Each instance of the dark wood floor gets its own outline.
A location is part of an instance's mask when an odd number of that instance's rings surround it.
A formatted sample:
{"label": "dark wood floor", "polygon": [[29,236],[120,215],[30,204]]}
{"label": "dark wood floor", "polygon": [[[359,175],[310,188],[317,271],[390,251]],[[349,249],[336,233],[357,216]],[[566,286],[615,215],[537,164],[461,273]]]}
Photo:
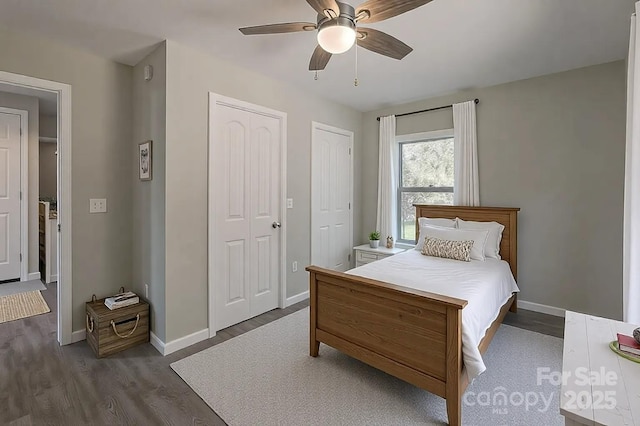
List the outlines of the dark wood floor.
{"label": "dark wood floor", "polygon": [[504,324],[556,337],[563,338],[564,334],[564,318],[540,313],[521,309],[519,309],[517,315],[516,313],[508,312],[502,324]]}
{"label": "dark wood floor", "polygon": [[[101,360],[96,359],[85,341],[60,348],[56,340],[56,289],[54,284],[42,293],[53,312],[0,325],[0,424],[21,425],[59,424],[64,425],[88,424],[97,425],[125,424],[140,425],[173,424],[222,425],[226,424],[168,367],[170,363],[268,323],[307,306],[307,302],[302,302],[283,310],[275,310],[219,332],[216,337],[165,357],[161,355],[148,343]],[[564,319],[528,311],[520,310],[518,314],[509,314],[505,320],[506,324],[555,336],[562,338]]]}

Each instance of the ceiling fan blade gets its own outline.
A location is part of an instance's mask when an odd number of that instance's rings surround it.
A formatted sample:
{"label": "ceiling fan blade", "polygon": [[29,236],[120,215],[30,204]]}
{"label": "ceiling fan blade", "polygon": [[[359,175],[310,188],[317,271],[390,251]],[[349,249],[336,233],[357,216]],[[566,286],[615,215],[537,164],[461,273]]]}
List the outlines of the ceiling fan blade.
{"label": "ceiling fan blade", "polygon": [[320,15],[327,16],[324,11],[328,9],[333,10],[335,16],[339,16],[340,12],[339,6],[335,0],[307,0],[307,3]]}
{"label": "ceiling fan blade", "polygon": [[432,1],[433,0],[367,0],[356,8],[356,16],[358,16],[364,12],[365,12],[364,16],[358,19],[368,23],[379,22],[401,14],[422,6]]}
{"label": "ceiling fan blade", "polygon": [[413,50],[412,48],[394,37],[383,32],[369,28],[365,28],[359,27],[358,30],[359,35],[357,43],[360,46],[376,53],[396,59],[401,60]]}
{"label": "ceiling fan blade", "polygon": [[240,28],[239,30],[245,35],[257,35],[268,34],[287,33],[305,31],[312,31],[317,28],[317,24],[306,22],[297,22],[293,23],[286,23],[265,25]]}
{"label": "ceiling fan blade", "polygon": [[314,51],[309,64],[309,71],[315,71],[324,70],[332,56],[332,54],[327,52],[318,45]]}

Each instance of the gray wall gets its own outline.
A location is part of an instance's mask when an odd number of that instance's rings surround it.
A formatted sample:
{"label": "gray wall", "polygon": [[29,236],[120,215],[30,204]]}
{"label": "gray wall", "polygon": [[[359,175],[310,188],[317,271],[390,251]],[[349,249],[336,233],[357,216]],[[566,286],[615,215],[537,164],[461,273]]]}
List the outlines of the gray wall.
{"label": "gray wall", "polygon": [[[163,43],[133,68],[133,139],[130,151],[134,167],[131,175],[133,195],[133,289],[140,295],[145,296],[144,283],[149,285],[149,299],[151,307],[151,329],[161,340],[165,340],[165,160],[166,106],[166,45]],[[140,181],[138,174],[138,144],[147,140],[152,140],[152,181]],[[144,81],[144,69],[145,65],[152,65],[154,73],[151,81]]]}
{"label": "gray wall", "polygon": [[39,99],[35,97],[19,95],[11,93],[0,92],[0,107],[5,107],[28,111],[28,169],[28,226],[28,273],[35,273],[39,271],[38,220],[39,180]]}
{"label": "gray wall", "polygon": [[[377,116],[413,111],[478,98],[477,117],[481,205],[520,207],[518,244],[519,254],[518,280],[523,300],[614,318],[622,318],[622,235],[626,105],[624,60],[611,63],[465,92],[367,113],[364,117],[364,148],[360,159],[362,218],[359,238],[364,243],[367,231],[375,226],[377,167],[362,167],[362,164],[377,164],[378,128]],[[446,110],[398,118],[396,134],[405,134],[453,127],[451,111]]]}
{"label": "gray wall", "polygon": [[57,115],[44,115],[41,111],[39,118],[39,130],[40,136],[46,137],[57,138]]}
{"label": "gray wall", "polygon": [[[131,178],[132,68],[41,38],[35,38],[28,34],[11,32],[0,29],[0,70],[70,84],[72,88],[72,203],[73,275],[73,330],[84,330],[85,303],[94,294],[101,296],[111,294],[121,286],[130,287],[132,274],[131,227]],[[108,214],[90,214],[88,210],[89,198],[108,198]]]}
{"label": "gray wall", "polygon": [[45,143],[41,142],[39,145],[39,196],[47,198],[57,198],[57,158],[56,154],[57,148],[57,143]]}
{"label": "gray wall", "polygon": [[[198,51],[169,41],[167,45],[167,134],[166,205],[166,259],[167,341],[207,328],[207,197],[208,91],[217,93],[282,111],[288,114],[288,149],[287,153],[288,197],[294,198],[295,208],[287,211],[287,295],[292,296],[308,290],[308,277],[303,267],[310,262],[310,156],[311,122],[318,121],[355,132],[357,144],[361,134],[361,113],[347,107],[330,102],[259,74],[230,64]],[[296,273],[291,273],[291,264],[296,259],[301,267]],[[360,229],[357,220],[354,229]],[[308,84],[314,84],[311,76]]]}
{"label": "gray wall", "polygon": [[[39,193],[40,197],[57,198],[57,158],[56,153],[58,144],[46,142],[47,143],[39,142]],[[41,113],[39,117],[39,136],[44,137],[57,138],[57,116],[48,116]]]}

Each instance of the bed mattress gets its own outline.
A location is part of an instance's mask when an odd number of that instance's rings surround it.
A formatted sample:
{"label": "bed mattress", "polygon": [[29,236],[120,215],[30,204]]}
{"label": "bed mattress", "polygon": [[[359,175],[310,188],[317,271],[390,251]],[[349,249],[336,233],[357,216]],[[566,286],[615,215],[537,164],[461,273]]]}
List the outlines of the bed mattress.
{"label": "bed mattress", "polygon": [[478,345],[493,322],[498,316],[500,309],[514,293],[519,291],[507,261],[493,259],[465,262],[422,255],[419,251],[411,249],[404,252],[351,270],[346,273],[415,289],[466,300],[468,304],[462,311],[462,345],[463,361],[470,381],[486,370]]}

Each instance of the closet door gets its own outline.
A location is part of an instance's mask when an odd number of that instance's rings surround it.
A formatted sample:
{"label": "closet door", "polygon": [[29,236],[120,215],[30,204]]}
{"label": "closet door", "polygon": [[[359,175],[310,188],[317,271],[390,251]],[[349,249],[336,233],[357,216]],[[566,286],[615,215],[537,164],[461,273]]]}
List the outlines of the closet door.
{"label": "closet door", "polygon": [[352,236],[352,157],[353,133],[349,131],[313,122],[312,137],[312,187],[311,191],[312,203],[311,264],[339,271],[345,271],[351,268]]}
{"label": "closet door", "polygon": [[281,141],[279,120],[274,118],[257,114],[251,114],[249,161],[250,179],[249,191],[250,195],[250,213],[251,217],[250,232],[250,292],[251,318],[278,307],[278,298],[281,226],[280,219],[280,175]]}
{"label": "closet door", "polygon": [[280,163],[282,144],[280,122],[277,118],[228,105],[216,104],[212,113],[210,149],[210,184],[212,227],[210,246],[213,256],[210,266],[210,291],[214,292],[214,302],[215,330],[222,329],[278,307],[281,255],[281,192]]}

